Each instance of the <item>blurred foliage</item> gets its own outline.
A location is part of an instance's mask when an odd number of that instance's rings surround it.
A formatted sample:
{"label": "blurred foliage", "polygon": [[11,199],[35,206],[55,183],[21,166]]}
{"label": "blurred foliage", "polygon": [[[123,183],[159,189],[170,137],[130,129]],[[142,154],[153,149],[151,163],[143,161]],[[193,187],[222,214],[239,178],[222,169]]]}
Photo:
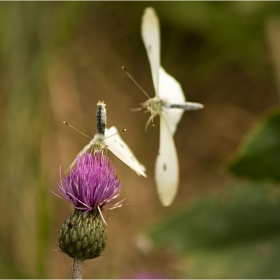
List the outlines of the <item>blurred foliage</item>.
{"label": "blurred foliage", "polygon": [[228,166],[229,170],[239,176],[249,178],[253,180],[271,180],[279,183],[280,179],[280,138],[280,111],[278,107],[267,113],[255,126],[243,142],[239,150]]}
{"label": "blurred foliage", "polygon": [[[197,93],[197,101],[205,103],[218,100],[223,96],[225,101],[257,117],[273,101],[273,79],[266,39],[266,20],[280,15],[280,4],[275,2],[0,2],[0,184],[0,224],[0,278],[46,278],[69,277],[70,262],[56,252],[57,232],[67,213],[62,202],[54,198],[49,190],[54,189],[63,155],[62,149],[70,139],[60,134],[62,117],[68,116],[78,119],[79,113],[86,119],[98,98],[105,96],[116,108],[138,104],[128,85],[124,87],[125,75],[116,76],[124,62],[132,65],[138,76],[144,75],[151,81],[146,54],[140,36],[140,22],[144,7],[153,6],[159,15],[162,31],[162,66],[168,65],[169,72],[181,75],[182,87]],[[153,226],[150,236],[157,246],[172,246],[174,251],[180,252],[181,265],[177,270],[180,277],[228,278],[260,278],[279,277],[280,272],[277,263],[279,255],[280,204],[278,190],[269,184],[257,182],[230,190],[227,194],[204,197],[186,209],[178,206],[177,215],[168,218],[165,212],[161,212],[161,219]],[[279,180],[277,160],[279,126],[277,110],[265,117],[242,147],[229,168],[238,175],[258,180],[269,179]],[[126,275],[125,269],[137,268],[144,263],[127,256],[125,248],[118,248],[119,240],[115,237],[116,251],[99,259],[102,264],[94,267],[87,266],[89,278],[107,278]],[[134,228],[137,220],[141,227],[149,216],[141,213],[141,217],[134,217],[133,223],[124,215],[119,226],[119,233]],[[149,153],[142,150],[152,146],[147,139],[149,135],[140,134],[135,139],[139,148],[138,154],[147,154],[145,165],[150,163]],[[142,197],[146,208],[155,206],[152,196]],[[205,161],[213,175],[212,164],[216,160],[210,155]],[[67,151],[71,160],[75,149],[69,144]],[[115,122],[119,121],[120,110],[114,110]],[[267,97],[257,94],[262,85]],[[209,135],[203,135],[204,140],[210,138],[213,133],[208,130]],[[92,129],[92,119],[84,124]],[[155,211],[168,211],[158,207]],[[148,208],[149,215],[155,209]],[[119,258],[116,267],[114,257]],[[216,188],[223,189],[223,183]],[[184,139],[190,139],[189,133]],[[215,123],[221,120],[216,118]]]}
{"label": "blurred foliage", "polygon": [[[43,257],[49,250],[48,244],[50,220],[48,172],[46,166],[46,162],[41,158],[45,155],[42,150],[44,139],[48,130],[48,109],[46,61],[48,47],[55,48],[49,43],[54,41],[55,35],[61,39],[73,34],[71,26],[67,23],[75,19],[77,4],[64,3],[60,5],[61,10],[57,17],[60,22],[56,27],[57,34],[51,32],[52,24],[56,19],[53,15],[57,4],[50,5],[46,3],[30,2],[0,3],[0,23],[1,99],[1,136],[0,162],[1,188],[2,193],[1,208],[2,212],[9,208],[9,223],[3,216],[3,228],[1,251],[4,265],[16,259],[23,264],[21,268],[7,269],[0,271],[0,277],[18,278],[21,274],[24,278],[34,277],[39,278],[44,276],[46,272],[46,261]],[[29,251],[27,255],[24,243],[29,245]],[[52,16],[51,25],[50,20],[47,16]],[[71,16],[68,21],[63,18]],[[30,261],[32,261],[32,267],[30,270]]]}
{"label": "blurred foliage", "polygon": [[[162,224],[157,224],[151,231],[150,235],[155,244],[158,246],[166,244],[179,251],[187,253],[214,248],[219,248],[225,246],[232,246],[232,244],[249,242],[280,232],[280,222],[279,218],[280,212],[280,193],[274,190],[271,186],[262,184],[252,184],[237,188],[234,187],[225,195],[206,197],[202,198],[191,206],[186,209],[182,209],[178,214],[162,221]],[[219,278],[214,275],[209,278]]]}
{"label": "blurred foliage", "polygon": [[264,41],[265,33],[264,19],[272,15],[280,13],[280,5],[269,5],[265,2],[233,2],[229,3],[225,2],[198,2],[193,4],[183,3],[176,5],[172,5],[172,3],[167,3],[165,7],[159,8],[166,17],[166,21],[170,22],[178,28],[182,29],[187,33],[185,49],[181,52],[188,51],[196,52],[190,56],[189,66],[194,67],[201,67],[202,63],[204,69],[211,67],[212,71],[216,71],[229,63],[236,64],[256,74],[263,74],[264,66],[266,63],[266,42]]}
{"label": "blurred foliage", "polygon": [[280,230],[280,193],[270,185],[260,183],[234,187],[226,194],[218,196],[214,195],[202,198],[187,208],[155,225],[150,229],[148,234],[154,245],[160,248],[167,246],[180,252],[184,257],[184,265],[180,277],[201,278],[275,278],[280,272],[278,264],[280,240],[279,234]]}

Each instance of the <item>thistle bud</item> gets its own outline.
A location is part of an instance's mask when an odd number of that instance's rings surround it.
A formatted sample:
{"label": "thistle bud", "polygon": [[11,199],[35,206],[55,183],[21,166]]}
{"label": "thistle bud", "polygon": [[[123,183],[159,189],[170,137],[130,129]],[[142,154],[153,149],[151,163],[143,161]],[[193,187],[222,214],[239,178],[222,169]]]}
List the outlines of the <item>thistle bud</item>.
{"label": "thistle bud", "polygon": [[58,240],[61,251],[65,253],[69,256],[75,259],[79,259],[83,260],[95,258],[99,256],[105,248],[106,244],[106,235],[105,231],[104,224],[101,219],[99,212],[97,210],[83,214],[79,210],[75,210],[75,211],[71,216],[68,221],[65,222],[60,230]]}

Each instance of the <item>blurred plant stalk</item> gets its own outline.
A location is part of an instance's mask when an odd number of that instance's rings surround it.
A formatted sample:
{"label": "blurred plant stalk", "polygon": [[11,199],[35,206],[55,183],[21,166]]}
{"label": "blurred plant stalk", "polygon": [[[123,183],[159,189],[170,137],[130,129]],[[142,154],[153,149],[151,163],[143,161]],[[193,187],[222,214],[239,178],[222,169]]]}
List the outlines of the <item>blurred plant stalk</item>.
{"label": "blurred plant stalk", "polygon": [[278,90],[278,97],[280,100],[280,18],[278,17],[273,17],[268,20],[267,21],[266,25],[267,33],[267,38],[270,48],[272,64],[274,65],[275,75],[276,82]]}

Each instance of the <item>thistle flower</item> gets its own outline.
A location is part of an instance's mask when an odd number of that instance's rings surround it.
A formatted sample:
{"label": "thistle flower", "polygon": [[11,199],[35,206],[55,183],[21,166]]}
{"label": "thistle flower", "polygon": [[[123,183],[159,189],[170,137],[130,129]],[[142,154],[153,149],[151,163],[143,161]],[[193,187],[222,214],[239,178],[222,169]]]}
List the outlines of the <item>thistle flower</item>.
{"label": "thistle flower", "polygon": [[[83,155],[77,157],[76,167],[70,169],[70,171],[66,178],[60,180],[58,184],[58,190],[63,198],[74,205],[75,209],[80,210],[82,214],[97,209],[101,210],[119,196],[121,185],[117,177],[113,166],[107,157],[97,153],[94,155],[87,152]],[[110,209],[118,207],[118,203],[111,207]]]}
{"label": "thistle flower", "polygon": [[108,158],[99,153],[93,154],[87,152],[81,156],[78,156],[75,166],[71,168],[68,174],[65,178],[61,178],[57,188],[60,194],[55,194],[59,197],[66,200],[74,205],[75,211],[63,225],[59,233],[59,248],[65,253],[76,260],[84,260],[98,257],[105,248],[106,244],[106,238],[105,227],[106,223],[101,212],[104,209],[113,209],[122,206],[123,200],[109,206],[119,195],[121,185],[117,177],[112,164]]}

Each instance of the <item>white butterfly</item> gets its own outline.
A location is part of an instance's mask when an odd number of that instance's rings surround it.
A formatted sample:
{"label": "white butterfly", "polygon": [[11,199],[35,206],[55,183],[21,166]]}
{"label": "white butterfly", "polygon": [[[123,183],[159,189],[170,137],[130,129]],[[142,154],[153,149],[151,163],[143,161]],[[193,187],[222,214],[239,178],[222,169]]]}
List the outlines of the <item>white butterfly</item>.
{"label": "white butterfly", "polygon": [[152,74],[153,83],[155,90],[155,97],[149,99],[141,105],[152,113],[147,123],[146,128],[156,115],[160,115],[160,143],[158,156],[156,162],[155,177],[159,199],[164,206],[169,206],[173,201],[177,192],[179,181],[179,169],[177,155],[173,137],[184,110],[195,110],[203,108],[203,105],[199,103],[186,102],[182,89],[179,83],[160,66],[160,36],[159,21],[153,8],[150,7],[145,9],[142,20],[141,33],[147,52]]}
{"label": "white butterfly", "polygon": [[[146,171],[145,167],[141,164],[138,161],[130,149],[127,145],[121,138],[115,126],[109,127],[111,128],[106,128],[106,112],[105,103],[99,101],[97,104],[97,112],[96,116],[97,122],[97,133],[91,141],[83,149],[78,155],[81,156],[89,150],[93,150],[94,153],[100,152],[102,153],[108,149],[114,154],[122,161],[126,164],[139,175],[146,177],[145,171]],[[76,159],[71,165],[70,168],[76,163]]]}

